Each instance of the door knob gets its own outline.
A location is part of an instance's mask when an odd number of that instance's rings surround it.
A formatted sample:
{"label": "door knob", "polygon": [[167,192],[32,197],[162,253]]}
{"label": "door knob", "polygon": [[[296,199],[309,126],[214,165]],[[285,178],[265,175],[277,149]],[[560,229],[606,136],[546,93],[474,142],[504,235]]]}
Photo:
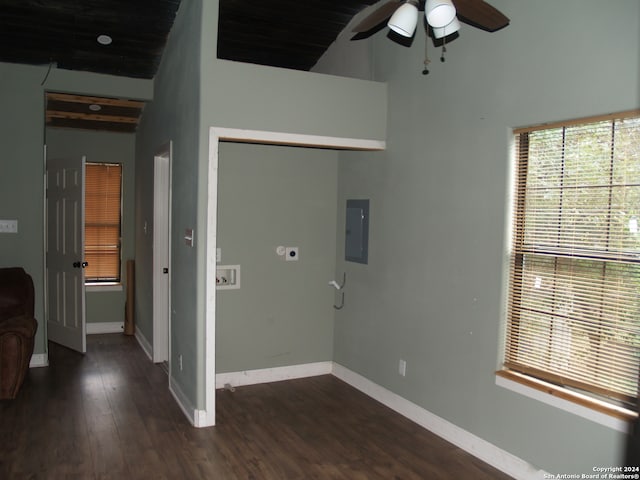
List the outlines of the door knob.
{"label": "door knob", "polygon": [[88,262],[85,261],[81,263],[82,268],[86,268],[89,265]]}

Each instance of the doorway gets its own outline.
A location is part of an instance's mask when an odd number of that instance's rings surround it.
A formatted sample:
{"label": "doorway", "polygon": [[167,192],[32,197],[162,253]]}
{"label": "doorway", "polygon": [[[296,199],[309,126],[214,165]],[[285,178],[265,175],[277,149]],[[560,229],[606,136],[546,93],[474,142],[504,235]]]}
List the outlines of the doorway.
{"label": "doorway", "polygon": [[[171,171],[172,143],[168,142],[158,149],[154,157],[154,196],[153,219],[153,363],[160,363],[167,362],[170,357],[170,276],[169,272],[170,262],[171,202]],[[169,376],[171,366],[169,365]]]}
{"label": "doorway", "polygon": [[[55,158],[78,158],[85,156],[92,163],[107,164],[118,163],[122,169],[121,187],[120,264],[122,270],[126,261],[134,257],[134,205],[135,131],[144,102],[104,97],[46,92],[46,104],[44,113],[46,121],[44,159],[45,168]],[[75,295],[73,299],[82,299],[83,307],[68,308],[72,312],[85,312],[84,335],[122,332],[124,325],[125,296],[124,289],[126,282],[122,271],[119,279],[105,279],[85,285],[84,281],[76,280],[77,285],[82,287],[83,291]],[[44,310],[45,324],[52,319],[52,324],[46,329],[45,338],[55,341],[57,326],[54,322],[59,315],[56,309],[68,305],[79,305],[67,299],[56,304],[49,301],[52,295],[56,295],[56,281],[51,274],[47,274],[45,261],[45,303]],[[45,207],[44,228],[50,237],[54,231],[47,231],[47,216]],[[92,262],[78,255],[72,264],[79,260]],[[69,118],[68,112],[75,112],[73,119]],[[46,242],[50,245],[53,238],[47,237]],[[48,262],[49,255],[45,249],[44,255]],[[119,110],[128,109],[126,114]],[[73,224],[69,220],[67,227]],[[84,225],[79,220],[77,225]],[[68,287],[64,292],[70,292]]]}
{"label": "doorway", "polygon": [[216,265],[218,186],[219,142],[224,141],[310,147],[347,150],[376,151],[383,150],[387,147],[384,141],[298,134],[278,132],[209,127],[209,138],[208,187],[206,252],[205,321],[204,329],[205,343],[204,378],[204,410],[194,411],[193,422],[196,427],[215,426],[215,390],[216,386],[215,363],[216,346],[215,341],[216,313]]}

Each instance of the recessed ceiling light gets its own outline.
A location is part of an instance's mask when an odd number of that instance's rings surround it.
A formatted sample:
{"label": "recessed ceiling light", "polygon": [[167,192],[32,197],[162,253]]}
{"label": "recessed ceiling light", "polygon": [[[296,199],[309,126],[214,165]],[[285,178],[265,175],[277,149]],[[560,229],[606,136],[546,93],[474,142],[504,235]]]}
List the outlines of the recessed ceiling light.
{"label": "recessed ceiling light", "polygon": [[112,39],[109,35],[103,34],[102,34],[97,37],[97,42],[101,44],[102,45],[108,45],[112,43]]}
{"label": "recessed ceiling light", "polygon": [[96,104],[90,104],[88,108],[92,111],[96,112],[101,110],[103,108],[100,105]]}

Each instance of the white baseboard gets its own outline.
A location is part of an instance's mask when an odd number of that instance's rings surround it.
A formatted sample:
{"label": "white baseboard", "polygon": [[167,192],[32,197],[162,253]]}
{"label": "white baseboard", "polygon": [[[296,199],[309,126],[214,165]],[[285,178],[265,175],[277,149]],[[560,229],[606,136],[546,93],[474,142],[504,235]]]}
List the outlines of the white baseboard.
{"label": "white baseboard", "polygon": [[152,346],[140,330],[136,328],[135,331],[135,337],[142,349],[151,361],[153,361],[153,350]]}
{"label": "white baseboard", "polygon": [[[169,390],[176,402],[191,424],[195,427],[206,427],[215,425],[215,415],[207,415],[207,411],[197,409],[193,406],[188,398],[174,379],[170,376],[169,381]],[[135,337],[140,346],[147,356],[153,363],[153,347],[139,329],[135,329]]]}
{"label": "white baseboard", "polygon": [[48,355],[47,353],[43,353],[41,354],[33,354],[30,360],[29,368],[47,367],[49,365],[48,360]]}
{"label": "white baseboard", "polygon": [[169,390],[176,401],[178,405],[192,425],[199,428],[204,427],[212,426],[215,424],[211,420],[210,416],[208,416],[206,411],[197,409],[193,406],[188,398],[174,379],[170,377],[169,384]]}
{"label": "white baseboard", "polygon": [[[539,480],[543,478],[551,478],[547,472],[537,469],[527,462],[481,438],[434,414],[414,403],[335,362],[318,362],[305,364],[216,374],[216,388],[222,388],[227,384],[235,387],[322,375],[331,374],[417,424],[443,438],[490,465],[517,479],[528,480]],[[170,383],[173,395],[185,414],[195,426],[208,426],[206,412],[193,408],[186,397],[175,385]],[[203,422],[203,425],[196,425],[196,422]]]}
{"label": "white baseboard", "polygon": [[537,469],[525,461],[432,413],[358,374],[334,362],[333,369],[333,375],[416,423],[496,468],[517,479],[528,480],[538,480],[542,478],[552,478],[545,472]]}
{"label": "white baseboard", "polygon": [[232,386],[240,386],[280,381],[329,374],[332,372],[333,362],[329,361],[312,363],[252,370],[216,374],[216,388],[222,388],[228,384]]}
{"label": "white baseboard", "polygon": [[[525,461],[442,418],[337,363],[328,361],[307,364],[216,374],[216,388],[222,388],[226,385],[239,386],[263,383],[328,374],[332,374],[341,380],[414,422],[494,467],[517,479],[528,480],[537,480],[550,477],[545,471],[537,469]],[[170,382],[172,393],[185,414],[196,427],[196,422],[201,421],[208,425],[205,411],[197,410],[191,406],[187,398],[176,385]]]}
{"label": "white baseboard", "polygon": [[87,322],[86,325],[86,332],[88,335],[93,334],[122,333],[124,330],[124,322],[97,322],[93,323]]}

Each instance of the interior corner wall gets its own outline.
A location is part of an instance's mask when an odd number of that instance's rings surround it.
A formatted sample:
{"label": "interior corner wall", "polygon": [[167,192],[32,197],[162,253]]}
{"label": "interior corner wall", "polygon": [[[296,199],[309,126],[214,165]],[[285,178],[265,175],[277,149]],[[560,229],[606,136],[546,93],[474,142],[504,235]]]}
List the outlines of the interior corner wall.
{"label": "interior corner wall", "polygon": [[[200,151],[199,165],[191,172],[197,176],[197,211],[196,249],[199,261],[196,267],[196,298],[195,307],[198,356],[198,370],[205,372],[204,340],[211,338],[205,328],[205,306],[207,296],[206,259],[205,244],[212,233],[207,231],[209,186],[208,182],[209,154],[209,127],[218,127],[361,139],[384,140],[386,132],[386,85],[380,83],[220,60],[216,59],[218,8],[219,0],[204,0],[198,2],[201,33],[199,41],[200,65],[199,141]],[[205,378],[202,374],[197,389],[199,406],[204,397]],[[186,48],[180,54],[189,55],[194,51]]]}
{"label": "interior corner wall", "polygon": [[0,234],[0,266],[22,266],[33,277],[35,290],[35,316],[39,323],[33,353],[40,354],[47,352],[44,297],[44,162],[45,105],[44,91],[54,91],[134,98],[145,100],[152,96],[152,84],[147,80],[119,78],[110,76],[52,69],[47,77],[47,68],[4,63],[0,63],[0,101],[3,115],[0,121],[0,143],[4,149],[0,179],[0,218],[18,220],[18,234]]}
{"label": "interior corner wall", "polygon": [[172,199],[171,208],[171,263],[169,267],[171,287],[170,335],[171,339],[171,365],[178,365],[177,357],[181,355],[183,369],[173,368],[171,381],[192,404],[193,408],[202,407],[202,395],[197,391],[201,383],[199,359],[203,356],[203,340],[198,331],[202,317],[198,313],[200,300],[197,296],[199,263],[203,261],[199,256],[199,239],[194,247],[186,245],[184,239],[185,229],[193,229],[197,237],[207,225],[197,222],[198,202],[198,172],[202,153],[200,149],[200,49],[201,1],[182,1],[166,44],[161,63],[154,81],[154,99],[145,108],[136,134],[135,213],[136,303],[135,315],[137,332],[152,344],[153,338],[153,187],[154,157],[162,146],[172,141],[171,178]]}
{"label": "interior corner wall", "polygon": [[[338,152],[331,150],[221,142],[219,147],[218,218],[217,246],[221,249],[221,264],[241,265],[240,289],[218,290],[216,304],[216,373],[286,366],[332,360],[334,308],[334,289],[327,285],[334,275]],[[275,251],[278,246],[298,247],[298,261],[287,261]]]}
{"label": "interior corner wall", "polygon": [[[511,128],[632,109],[640,107],[640,4],[635,0],[600,2],[595,0],[535,1],[491,0],[491,4],[511,18],[510,26],[492,34],[463,25],[459,37],[447,45],[446,63],[437,62],[440,52],[429,43],[432,60],[429,76],[420,75],[424,53],[424,33],[420,28],[411,48],[398,45],[381,32],[372,37],[374,78],[388,83],[389,101],[387,151],[378,153],[342,152],[339,165],[339,206],[348,198],[371,198],[368,266],[343,261],[342,237],[338,237],[337,271],[347,270],[347,306],[335,315],[334,360],[469,432],[550,473],[591,474],[595,466],[622,466],[625,434],[495,385],[494,371],[499,367],[505,312],[508,213],[510,209]],[[407,361],[406,378],[398,375],[399,359]]]}
{"label": "interior corner wall", "polygon": [[86,162],[109,163],[118,163],[122,165],[122,187],[121,277],[122,289],[118,291],[108,290],[103,291],[95,290],[86,292],[86,323],[123,323],[126,297],[126,260],[134,258],[134,216],[135,134],[62,128],[46,128],[47,158],[76,157],[86,156]]}

